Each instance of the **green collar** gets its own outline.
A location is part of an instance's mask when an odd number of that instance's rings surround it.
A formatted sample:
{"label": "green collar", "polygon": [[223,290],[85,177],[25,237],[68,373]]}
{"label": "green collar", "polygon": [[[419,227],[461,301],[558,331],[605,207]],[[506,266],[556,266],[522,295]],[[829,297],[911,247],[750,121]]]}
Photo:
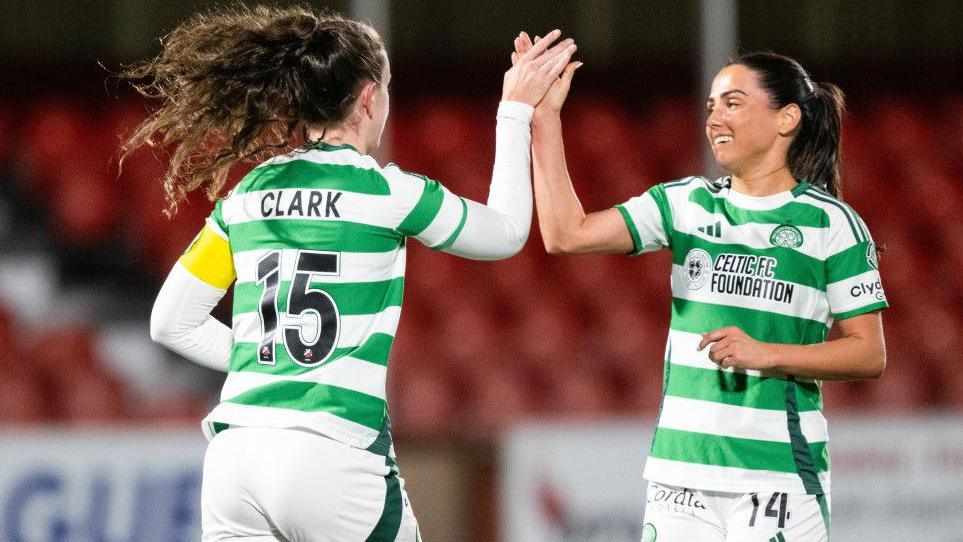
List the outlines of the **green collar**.
{"label": "green collar", "polygon": [[332,145],[321,141],[314,141],[316,142],[311,142],[306,145],[310,148],[329,152],[339,150],[346,149],[350,149],[361,154],[356,148],[349,144],[336,145]]}

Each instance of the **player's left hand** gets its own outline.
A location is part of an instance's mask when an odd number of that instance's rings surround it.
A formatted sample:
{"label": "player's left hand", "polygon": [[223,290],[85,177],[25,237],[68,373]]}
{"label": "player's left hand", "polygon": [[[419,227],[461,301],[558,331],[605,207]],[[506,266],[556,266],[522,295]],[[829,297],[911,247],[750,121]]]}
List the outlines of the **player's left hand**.
{"label": "player's left hand", "polygon": [[[502,100],[525,102],[534,107],[541,101],[553,83],[557,81],[578,47],[570,37],[555,44],[555,42],[561,35],[561,31],[557,29],[549,33],[545,38],[534,44],[521,54],[512,53],[512,66],[505,74],[504,79]],[[521,33],[516,39],[516,46],[522,35],[527,41],[527,34]]]}
{"label": "player's left hand", "polygon": [[[574,61],[568,61],[562,72],[552,84],[548,91],[535,108],[535,116],[538,117],[546,115],[559,114],[566,100],[575,71],[582,66],[582,62]],[[526,32],[522,32],[514,40],[515,51],[511,54],[512,66],[517,65],[542,39],[537,35],[533,41]]]}
{"label": "player's left hand", "polygon": [[766,343],[758,342],[736,326],[730,326],[703,334],[698,350],[702,351],[706,346],[712,345],[709,351],[709,359],[724,368],[735,367],[745,369],[768,369],[771,365],[769,353]]}

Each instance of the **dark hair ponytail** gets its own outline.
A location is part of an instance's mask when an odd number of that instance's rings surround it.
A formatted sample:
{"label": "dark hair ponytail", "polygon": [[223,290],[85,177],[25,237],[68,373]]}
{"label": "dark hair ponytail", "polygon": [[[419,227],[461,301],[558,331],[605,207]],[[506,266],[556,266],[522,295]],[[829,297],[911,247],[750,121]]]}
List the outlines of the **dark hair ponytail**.
{"label": "dark hair ponytail", "polygon": [[187,194],[203,185],[210,200],[216,198],[225,184],[229,170],[237,161],[261,161],[279,149],[287,150],[298,145],[311,125],[328,125],[344,121],[365,80],[380,83],[385,62],[384,43],[370,26],[332,13],[315,13],[306,7],[250,8],[238,4],[228,9],[195,16],[179,26],[162,40],[163,49],[157,57],[126,69],[121,73],[143,97],[161,100],[161,106],[140,125],[121,148],[124,157],[139,146],[175,146],[163,183],[169,217]]}
{"label": "dark hair ponytail", "polygon": [[840,144],[844,106],[844,95],[836,85],[829,83],[814,83],[799,63],[789,57],[769,52],[755,52],[742,55],[730,61],[729,65],[744,65],[757,73],[761,86],[769,93],[772,107],[777,110],[791,103],[797,104],[802,112],[802,117],[798,131],[788,150],[787,161],[792,175],[798,179],[804,179],[837,197],[841,197],[841,183],[839,175]]}

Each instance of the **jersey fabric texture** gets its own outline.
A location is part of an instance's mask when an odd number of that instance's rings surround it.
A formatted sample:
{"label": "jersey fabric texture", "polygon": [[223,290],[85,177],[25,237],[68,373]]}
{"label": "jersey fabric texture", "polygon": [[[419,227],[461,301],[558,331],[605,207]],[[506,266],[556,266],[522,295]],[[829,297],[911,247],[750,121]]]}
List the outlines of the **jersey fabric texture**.
{"label": "jersey fabric texture", "polygon": [[772,371],[722,369],[708,358],[708,349],[697,351],[702,333],[733,325],[762,342],[808,345],[824,341],[834,320],[848,318],[888,307],[877,267],[876,249],[864,223],[848,205],[804,181],[791,191],[764,197],[750,197],[731,190],[728,178],[711,181],[699,176],[656,186],[616,208],[625,219],[635,244],[634,254],[665,248],[672,250],[672,313],[665,355],[663,396],[657,428],[645,470],[647,480],[676,486],[737,493],[770,492],[828,494],[830,478],[827,424],[822,412],[821,382]]}
{"label": "jersey fabric texture", "polygon": [[229,243],[236,279],[233,303],[234,344],[220,403],[203,422],[208,437],[231,425],[306,429],[381,455],[392,455],[385,387],[389,351],[399,322],[404,284],[406,237],[414,237],[433,249],[443,250],[454,242],[466,221],[466,202],[432,179],[404,172],[392,164],[384,167],[349,146],[318,145],[275,158],[253,169],[228,196],[217,203],[206,226]]}

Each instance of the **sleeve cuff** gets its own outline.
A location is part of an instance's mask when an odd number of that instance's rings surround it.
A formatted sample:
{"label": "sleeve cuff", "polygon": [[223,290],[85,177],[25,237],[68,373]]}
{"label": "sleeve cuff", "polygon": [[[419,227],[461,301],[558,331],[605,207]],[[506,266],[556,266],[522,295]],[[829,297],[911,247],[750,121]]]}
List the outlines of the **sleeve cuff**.
{"label": "sleeve cuff", "polygon": [[834,320],[841,320],[884,309],[889,307],[888,301],[878,301],[878,302],[838,314],[833,314]]}
{"label": "sleeve cuff", "polygon": [[467,220],[468,209],[467,208],[467,204],[464,198],[459,197],[462,209],[462,213],[460,221],[450,236],[441,244],[436,246],[430,247],[433,250],[442,251],[448,248],[457,240],[463,229]]}
{"label": "sleeve cuff", "polygon": [[627,209],[622,205],[616,205],[615,207],[620,213],[625,221],[634,243],[634,249],[628,254],[631,256],[641,255],[643,247],[639,233],[631,216]]}
{"label": "sleeve cuff", "polygon": [[525,123],[530,123],[534,112],[534,107],[525,103],[513,101],[501,101],[498,108],[497,117],[503,117],[510,118],[521,121]]}

